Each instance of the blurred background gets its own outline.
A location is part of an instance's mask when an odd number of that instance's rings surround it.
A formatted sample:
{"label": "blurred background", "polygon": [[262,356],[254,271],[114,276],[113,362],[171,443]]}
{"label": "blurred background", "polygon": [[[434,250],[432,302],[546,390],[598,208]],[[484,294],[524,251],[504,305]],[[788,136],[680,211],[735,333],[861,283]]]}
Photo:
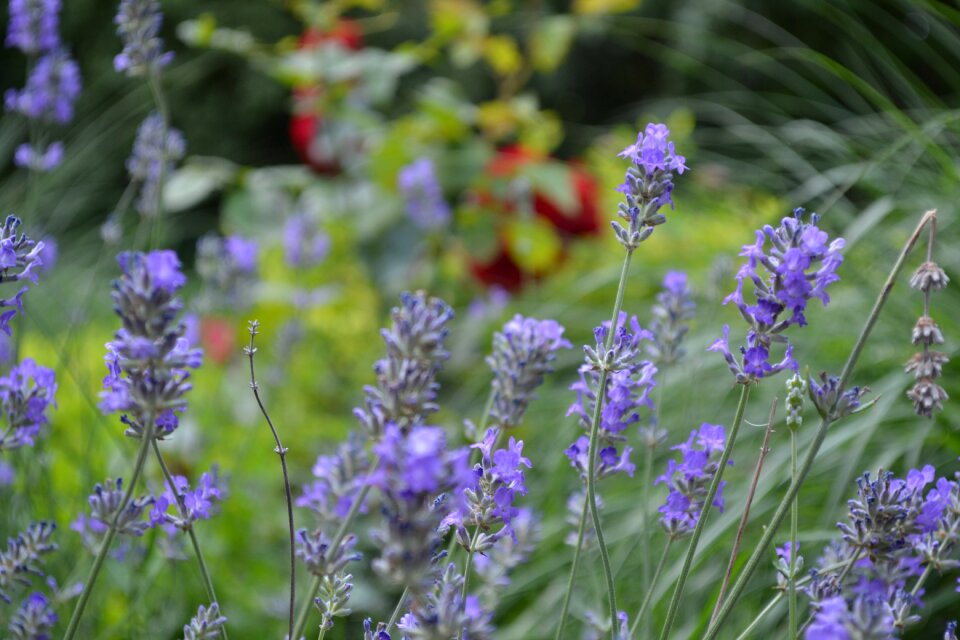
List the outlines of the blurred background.
{"label": "blurred background", "polygon": [[[940,210],[936,258],[955,281],[960,275],[956,214],[960,193],[960,10],[951,3],[912,1],[575,0],[571,2],[167,0],[162,35],[175,56],[162,77],[172,125],[183,132],[188,153],[166,185],[155,244],[176,249],[192,276],[186,298],[207,354],[180,431],[165,445],[176,471],[195,477],[216,463],[230,490],[219,517],[196,527],[235,637],[280,637],[285,609],[285,518],[273,444],[250,395],[242,348],[249,318],[262,322],[258,366],[266,400],[281,431],[297,488],[309,482],[312,463],[356,427],[352,415],[383,346],[375,339],[400,291],[424,288],[453,305],[452,358],[444,372],[440,420],[458,440],[463,420],[479,420],[490,380],[481,362],[493,331],[516,312],[560,321],[572,343],[520,430],[532,461],[530,503],[545,516],[541,543],[503,595],[496,638],[547,638],[562,594],[572,550],[566,544],[565,499],[579,484],[558,444],[574,440],[579,427],[566,413],[581,349],[609,312],[623,255],[607,225],[615,216],[626,164],[616,156],[648,121],[666,122],[691,171],[676,179],[675,210],[637,254],[624,308],[646,324],[664,273],[687,270],[698,305],[684,360],[662,381],[661,418],[674,444],[703,422],[729,424],[737,394],[721,359],[702,352],[737,315],[719,302],[732,288],[738,252],[758,228],[802,206],[822,214],[824,228],[847,239],[846,260],[829,309],[814,309],[796,340],[800,366],[838,373],[897,253],[925,209]],[[35,448],[8,457],[16,473],[0,510],[0,535],[11,535],[35,518],[55,519],[61,529],[53,572],[64,585],[81,580],[91,559],[70,527],[95,482],[129,472],[134,448],[117,420],[97,410],[104,344],[118,327],[109,298],[117,251],[148,246],[144,219],[124,209],[125,165],[139,123],[154,106],[148,87],[114,72],[113,3],[72,0],[62,10],[61,35],[79,64],[85,84],[72,123],[55,131],[67,147],[63,165],[33,181],[11,161],[28,128],[18,115],[5,114],[0,129],[0,211],[23,215],[28,233],[55,240],[60,258],[31,291],[26,312],[18,321],[19,351],[57,369],[60,391],[51,429]],[[952,475],[960,452],[960,418],[950,405],[934,420],[918,419],[904,393],[913,381],[901,368],[913,352],[909,334],[923,301],[901,278],[854,376],[881,398],[872,410],[835,425],[802,494],[801,543],[809,564],[835,531],[861,472],[932,464]],[[110,561],[86,616],[90,638],[173,638],[205,596],[194,564],[147,551],[164,543],[151,533],[125,563]],[[726,554],[764,430],[747,426],[736,449],[727,487],[728,510],[706,529],[701,559]],[[609,534],[625,586],[638,568],[636,480],[616,479],[602,487]],[[783,428],[775,435],[744,546],[747,550],[785,489],[789,445]],[[449,211],[432,219],[416,215],[401,181],[402,170],[421,158],[430,159]],[[956,611],[955,576],[929,582],[923,622],[907,637],[936,638]],[[723,566],[705,561],[688,584],[689,607],[674,630],[680,639],[704,627],[698,603],[712,597]],[[211,234],[257,240],[257,269],[226,277],[222,258],[201,248]],[[353,609],[386,618],[396,599],[359,563]],[[960,296],[950,287],[932,302],[950,352],[960,336]],[[575,616],[602,609],[604,595],[595,557],[587,556]],[[772,594],[773,567],[758,576],[730,625],[741,630]],[[784,381],[773,378],[754,392],[746,419],[760,425]],[[24,85],[23,54],[0,51],[0,81],[5,90]],[[357,638],[361,615],[335,627],[328,638]],[[623,607],[635,612],[644,590],[622,587]],[[960,392],[948,364],[943,387],[956,398]],[[773,633],[786,614],[781,610],[762,632]],[[297,523],[310,527],[310,512],[300,509]],[[906,268],[921,264],[920,248]]]}

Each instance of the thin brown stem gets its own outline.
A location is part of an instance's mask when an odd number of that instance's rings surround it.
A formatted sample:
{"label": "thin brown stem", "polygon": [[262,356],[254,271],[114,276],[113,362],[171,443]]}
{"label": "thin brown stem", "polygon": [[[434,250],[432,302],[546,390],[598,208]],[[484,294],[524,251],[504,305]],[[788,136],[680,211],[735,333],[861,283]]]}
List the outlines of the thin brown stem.
{"label": "thin brown stem", "polygon": [[772,400],[769,417],[760,451],[744,509],[737,531],[735,539],[719,594],[710,620],[714,620],[721,606],[731,579],[734,568],[748,521],[750,511],[760,477],[764,461],[769,451],[768,445],[770,436],[773,431],[773,427],[778,401],[776,397]]}
{"label": "thin brown stem", "polygon": [[260,410],[268,425],[276,444],[275,451],[279,456],[281,464],[286,501],[288,520],[290,571],[290,591],[288,625],[288,638],[294,638],[295,597],[296,584],[295,534],[292,496],[285,456],[288,450],[282,444],[279,436],[259,393],[259,386],[256,380],[254,364],[254,356],[257,350],[254,345],[255,337],[258,332],[259,322],[255,320],[249,322],[250,343],[245,352],[249,360],[250,386]]}

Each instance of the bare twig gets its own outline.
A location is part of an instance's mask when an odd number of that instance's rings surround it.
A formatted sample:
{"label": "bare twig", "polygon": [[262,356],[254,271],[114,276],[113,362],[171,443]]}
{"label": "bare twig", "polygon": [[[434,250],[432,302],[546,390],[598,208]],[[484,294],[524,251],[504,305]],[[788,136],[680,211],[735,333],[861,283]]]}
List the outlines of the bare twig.
{"label": "bare twig", "polygon": [[757,462],[754,474],[736,536],[719,594],[711,618],[711,622],[714,620],[721,606],[728,587],[746,528],[752,503],[766,456],[769,452],[768,444],[776,413],[778,398],[775,397],[772,402],[763,442]]}
{"label": "bare twig", "polygon": [[258,332],[259,323],[256,319],[249,322],[250,344],[243,350],[249,359],[250,377],[250,386],[259,407],[270,429],[276,444],[275,452],[279,455],[282,469],[284,486],[287,506],[290,553],[290,575],[289,628],[287,638],[293,639],[295,601],[296,569],[294,536],[295,536],[293,509],[291,490],[285,456],[288,450],[283,447],[277,431],[259,394],[259,386],[256,380],[254,365],[254,356],[257,350],[253,343]]}

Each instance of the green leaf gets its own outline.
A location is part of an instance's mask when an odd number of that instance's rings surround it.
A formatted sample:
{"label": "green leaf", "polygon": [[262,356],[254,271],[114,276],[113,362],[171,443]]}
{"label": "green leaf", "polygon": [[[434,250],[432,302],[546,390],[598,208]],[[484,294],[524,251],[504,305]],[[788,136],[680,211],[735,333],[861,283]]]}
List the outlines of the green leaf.
{"label": "green leaf", "polygon": [[215,192],[225,188],[235,177],[238,168],[233,163],[217,158],[194,158],[187,164],[173,172],[165,182],[163,190],[163,207],[168,212],[182,211],[196,205]]}
{"label": "green leaf", "polygon": [[533,66],[538,71],[546,73],[554,71],[562,62],[570,50],[576,31],[576,23],[572,17],[564,15],[558,15],[549,17],[537,23],[531,35],[530,43]]}
{"label": "green leaf", "polygon": [[530,182],[532,188],[553,202],[564,215],[572,216],[576,214],[578,207],[578,199],[574,188],[571,169],[564,163],[557,161],[547,161],[540,163],[531,163],[522,168],[520,174]]}
{"label": "green leaf", "polygon": [[508,252],[522,270],[529,273],[543,273],[556,264],[559,258],[561,250],[561,241],[555,229],[549,222],[538,217],[528,218],[515,217],[508,220],[505,226],[505,238]]}

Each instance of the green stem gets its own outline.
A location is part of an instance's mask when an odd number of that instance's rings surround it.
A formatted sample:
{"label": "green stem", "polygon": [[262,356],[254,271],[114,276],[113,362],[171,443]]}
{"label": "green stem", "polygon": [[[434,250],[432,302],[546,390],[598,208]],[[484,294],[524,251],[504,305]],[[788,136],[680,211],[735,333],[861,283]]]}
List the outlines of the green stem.
{"label": "green stem", "polygon": [[[212,603],[219,603],[208,568],[198,542],[192,523],[185,529],[191,541],[202,576],[208,599]],[[183,496],[179,491],[161,453],[157,440],[153,438],[152,445],[156,457],[171,492],[175,495],[178,507],[182,518],[186,523],[188,515]],[[225,625],[220,625],[220,635],[223,640],[228,640]]]}
{"label": "green stem", "polygon": [[[341,523],[330,544],[329,548],[333,550],[337,549],[351,527],[370,488],[369,476],[358,493],[356,500],[352,503],[349,511]],[[293,638],[300,638],[303,633],[312,608],[313,601],[321,585],[321,576],[315,576],[308,590],[308,597],[301,608],[295,624]],[[378,455],[371,468],[370,475],[376,472],[381,460]]]}
{"label": "green stem", "polygon": [[161,161],[157,187],[155,208],[151,227],[150,240],[150,248],[156,248],[159,243],[160,232],[162,227],[163,207],[163,188],[166,177],[167,162],[166,153],[167,140],[169,133],[169,112],[160,81],[159,73],[150,73],[148,80],[150,90],[152,94],[159,114],[161,118],[163,135],[161,140]]}
{"label": "green stem", "polygon": [[[609,371],[605,367],[600,373],[591,428],[590,443],[588,452],[587,493],[578,533],[578,539],[560,620],[557,638],[561,638],[569,608],[569,603],[582,550],[586,514],[588,507],[592,517],[607,585],[609,609],[612,633],[615,633],[617,613],[615,587],[607,549],[603,536],[600,519],[596,503],[595,477],[600,417],[605,396],[605,387]],[[611,325],[606,337],[604,348],[609,351],[615,335],[625,292],[627,277],[633,252],[628,250],[625,255],[612,314]]]}
{"label": "green stem", "polygon": [[[474,532],[471,540],[470,547],[467,551],[467,555],[464,566],[463,583],[461,589],[461,594],[460,609],[464,609],[467,596],[469,582],[472,565],[472,561],[474,550],[477,544],[481,532],[479,525]],[[461,640],[463,636],[463,628],[459,627],[457,634],[457,640]]]}
{"label": "green stem", "polygon": [[660,636],[660,640],[667,640],[673,623],[677,615],[686,579],[690,571],[696,550],[721,482],[722,477],[728,462],[742,422],[750,392],[750,385],[745,383],[742,387],[740,398],[732,426],[719,461],[717,470],[713,477],[691,538],[669,607],[667,616]]}
{"label": "green stem", "polygon": [[[788,608],[789,640],[796,640],[798,631],[796,576],[796,559],[798,552],[797,546],[799,511],[798,499],[794,497],[791,508],[790,561],[789,565],[790,575],[788,582]],[[790,428],[791,442],[791,479],[795,481],[797,474],[797,444],[796,429]]]}
{"label": "green stem", "polygon": [[[703,640],[712,640],[717,637],[722,624],[732,611],[749,580],[760,564],[808,473],[825,439],[828,428],[836,419],[831,412],[822,418],[810,447],[794,479],[780,503],[727,599],[714,622],[708,629]],[[927,224],[936,219],[936,210],[926,212],[905,244],[897,260],[892,268],[860,333],[840,376],[838,391],[838,399],[843,392],[862,351],[904,265],[907,257]]]}
{"label": "green stem", "polygon": [[562,640],[576,575],[581,555],[580,551],[583,545],[585,534],[588,509],[589,509],[586,496],[584,496],[584,501],[579,522],[577,540],[571,570],[568,579],[568,583],[561,610],[560,621],[555,638],[557,640]]}
{"label": "green stem", "polygon": [[653,593],[666,564],[668,554],[675,539],[669,538],[653,576],[652,580],[648,585],[647,592],[630,628],[630,637],[634,636],[637,630],[640,621],[646,619],[645,615],[652,600]]}
{"label": "green stem", "polygon": [[150,442],[154,438],[153,427],[153,418],[151,414],[148,418],[142,436],[142,441],[140,446],[132,475],[126,491],[116,511],[113,521],[97,554],[74,609],[63,640],[71,640],[75,635],[85,608],[114,538],[117,532],[117,524],[132,496],[138,481],[143,471]]}
{"label": "green stem", "polygon": [[406,586],[394,609],[388,622],[386,632],[389,633],[392,629],[400,617],[404,605],[409,593],[409,586]]}

